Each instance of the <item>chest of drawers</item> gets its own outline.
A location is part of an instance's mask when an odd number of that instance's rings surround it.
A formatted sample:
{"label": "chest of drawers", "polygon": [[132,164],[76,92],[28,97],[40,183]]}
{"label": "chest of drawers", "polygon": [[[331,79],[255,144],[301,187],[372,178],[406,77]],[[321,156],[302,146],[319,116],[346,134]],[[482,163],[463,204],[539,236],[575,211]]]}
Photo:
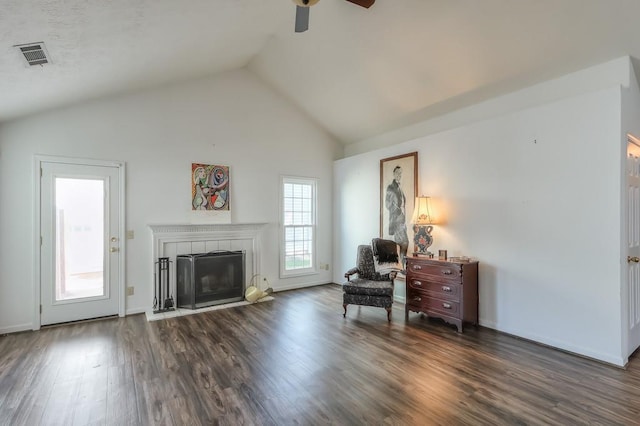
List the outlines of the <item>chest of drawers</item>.
{"label": "chest of drawers", "polygon": [[456,325],[458,332],[463,332],[463,322],[478,323],[478,261],[459,262],[453,261],[445,261],[420,257],[407,257],[406,295],[405,316],[408,321],[409,311],[421,312],[429,316],[441,318],[448,323]]}

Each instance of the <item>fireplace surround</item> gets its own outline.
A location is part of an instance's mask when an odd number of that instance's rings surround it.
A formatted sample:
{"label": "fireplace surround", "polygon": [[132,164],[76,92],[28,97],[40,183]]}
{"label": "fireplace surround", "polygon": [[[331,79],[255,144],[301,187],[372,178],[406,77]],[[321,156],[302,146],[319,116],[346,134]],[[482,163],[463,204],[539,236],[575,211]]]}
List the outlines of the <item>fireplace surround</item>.
{"label": "fireplace surround", "polygon": [[[244,288],[249,284],[245,282],[255,275],[260,275],[260,249],[262,245],[261,236],[267,224],[263,223],[246,223],[244,224],[156,224],[148,225],[152,233],[152,257],[149,261],[151,268],[151,277],[153,277],[153,264],[160,257],[167,257],[177,266],[177,256],[198,253],[206,253],[220,250],[231,251],[245,251]],[[170,277],[170,293],[175,296],[177,292],[176,273]],[[172,267],[174,271],[178,268]]]}

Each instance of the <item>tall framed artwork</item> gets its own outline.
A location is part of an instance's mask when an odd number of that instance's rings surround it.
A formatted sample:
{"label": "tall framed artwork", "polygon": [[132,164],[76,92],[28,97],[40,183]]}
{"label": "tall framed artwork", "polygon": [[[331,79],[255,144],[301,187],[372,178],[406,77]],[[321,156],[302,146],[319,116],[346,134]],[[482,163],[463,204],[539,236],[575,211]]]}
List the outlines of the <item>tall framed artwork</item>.
{"label": "tall framed artwork", "polygon": [[191,187],[192,203],[192,210],[204,210],[229,211],[229,167],[227,166],[192,163],[192,183]]}
{"label": "tall framed artwork", "polygon": [[406,256],[410,239],[408,234],[409,224],[414,208],[415,198],[418,194],[417,184],[418,180],[418,152],[414,152],[406,154],[387,158],[380,160],[380,238],[392,240],[399,244],[402,261]]}

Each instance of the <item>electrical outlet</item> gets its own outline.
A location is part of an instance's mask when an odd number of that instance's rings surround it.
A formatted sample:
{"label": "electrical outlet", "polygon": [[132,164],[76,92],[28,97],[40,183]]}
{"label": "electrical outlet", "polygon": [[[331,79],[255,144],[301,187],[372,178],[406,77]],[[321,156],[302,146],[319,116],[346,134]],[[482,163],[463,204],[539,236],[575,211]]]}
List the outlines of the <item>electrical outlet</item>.
{"label": "electrical outlet", "polygon": [[131,296],[134,295],[134,287],[132,286],[128,287],[127,286],[126,292],[127,296]]}
{"label": "electrical outlet", "polygon": [[134,239],[134,231],[132,230],[128,230],[126,233],[126,238],[129,239]]}
{"label": "electrical outlet", "polygon": [[325,270],[327,270],[327,272],[330,268],[330,265],[328,264],[323,265],[325,266]]}

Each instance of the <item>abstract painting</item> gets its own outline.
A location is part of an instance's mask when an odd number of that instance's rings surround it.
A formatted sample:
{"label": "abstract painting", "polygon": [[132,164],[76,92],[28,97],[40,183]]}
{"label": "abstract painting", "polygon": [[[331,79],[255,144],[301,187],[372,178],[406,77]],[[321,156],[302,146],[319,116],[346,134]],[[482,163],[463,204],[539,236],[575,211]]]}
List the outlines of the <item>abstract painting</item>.
{"label": "abstract painting", "polygon": [[230,210],[229,205],[229,166],[201,164],[197,163],[192,163],[192,210],[209,210],[226,211]]}

